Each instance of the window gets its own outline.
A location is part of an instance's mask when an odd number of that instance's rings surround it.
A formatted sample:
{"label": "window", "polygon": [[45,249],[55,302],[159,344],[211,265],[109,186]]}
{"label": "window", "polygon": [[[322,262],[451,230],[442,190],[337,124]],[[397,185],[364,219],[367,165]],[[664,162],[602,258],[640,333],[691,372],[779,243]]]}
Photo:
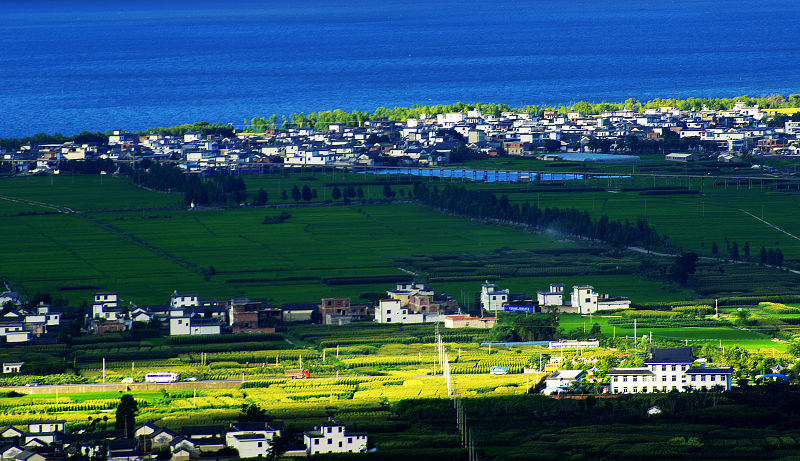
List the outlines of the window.
{"label": "window", "polygon": [[585,301],[586,303],[590,303],[591,301],[591,299],[590,298],[586,298]]}
{"label": "window", "polygon": [[391,318],[387,318],[386,320],[387,324],[389,322],[391,322]]}
{"label": "window", "polygon": [[319,439],[314,439],[314,444],[317,445],[319,444]]}
{"label": "window", "polygon": [[626,387],[623,388],[623,393],[627,393],[628,392],[628,388]]}
{"label": "window", "polygon": [[637,377],[635,376],[632,377],[632,382],[637,382]]}
{"label": "window", "polygon": [[338,427],[338,432],[341,433],[342,431],[342,427]]}
{"label": "window", "polygon": [[671,369],[672,371],[676,371],[676,365],[672,365]]}
{"label": "window", "polygon": [[662,376],[662,382],[666,382],[667,381],[667,377],[666,376]]}
{"label": "window", "polygon": [[343,445],[341,441],[338,442],[338,447],[340,447],[340,449]]}
{"label": "window", "polygon": [[666,365],[662,365],[661,367],[662,371],[666,371],[667,370],[667,366]]}
{"label": "window", "polygon": [[327,444],[330,444],[328,445],[332,444],[332,439],[327,439]]}
{"label": "window", "polygon": [[623,382],[627,382],[627,376],[623,376],[622,380]]}
{"label": "window", "polygon": [[706,381],[706,375],[700,375],[700,381]]}
{"label": "window", "polygon": [[258,446],[260,449],[263,445],[262,446],[263,442],[258,442]]}
{"label": "window", "polygon": [[352,443],[352,437],[348,437],[347,439],[347,443],[350,444]]}
{"label": "window", "polygon": [[676,375],[672,375],[672,381],[675,382],[676,380]]}

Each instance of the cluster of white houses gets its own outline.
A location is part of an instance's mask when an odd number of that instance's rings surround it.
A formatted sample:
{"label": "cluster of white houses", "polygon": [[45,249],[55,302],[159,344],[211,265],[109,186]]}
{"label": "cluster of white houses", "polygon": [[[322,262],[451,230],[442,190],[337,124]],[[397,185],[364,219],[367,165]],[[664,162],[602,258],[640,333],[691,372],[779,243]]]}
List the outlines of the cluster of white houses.
{"label": "cluster of white houses", "polygon": [[[796,156],[800,150],[797,134],[800,130],[800,122],[786,122],[784,127],[767,126],[768,113],[757,108],[740,103],[728,110],[707,109],[682,111],[670,106],[640,111],[621,110],[590,116],[577,111],[562,113],[550,110],[538,114],[510,112],[487,114],[477,110],[412,118],[405,121],[373,120],[354,126],[331,124],[325,129],[303,126],[280,130],[264,127],[261,133],[239,133],[235,136],[203,135],[193,131],[177,136],[156,133],[138,136],[116,130],[106,144],[69,142],[62,144],[27,145],[14,152],[0,151],[0,160],[13,161],[21,171],[44,171],[57,169],[59,160],[83,160],[99,158],[123,161],[145,158],[178,161],[186,171],[202,171],[210,168],[247,169],[247,165],[277,163],[288,166],[361,165],[401,164],[406,165],[434,165],[448,162],[451,150],[462,139],[470,149],[492,156],[504,152],[511,156],[541,155],[545,152],[579,152],[594,149],[601,140],[605,152],[624,152],[630,139],[657,141],[671,134],[694,140],[695,147],[715,151],[749,151],[756,154],[776,153]],[[736,156],[711,152],[720,161],[732,161]],[[681,157],[673,160],[690,161],[692,157]]]}
{"label": "cluster of white houses", "polygon": [[10,291],[0,293],[0,308],[4,308],[0,317],[0,337],[7,343],[22,343],[30,341],[33,337],[57,333],[61,326],[61,311],[48,305],[42,304],[28,308],[22,308],[18,294]]}
{"label": "cluster of white houses", "polygon": [[487,282],[481,286],[481,305],[484,311],[493,313],[502,312],[522,312],[533,313],[554,311],[568,313],[590,314],[600,311],[608,310],[625,309],[630,308],[630,300],[622,297],[613,297],[595,292],[593,286],[573,286],[570,300],[565,300],[564,284],[549,284],[549,291],[538,291],[535,299],[531,296],[523,294],[513,294],[507,289],[500,289],[497,285]]}
{"label": "cluster of white houses", "polygon": [[[409,324],[431,322],[442,322],[446,328],[490,328],[495,325],[497,312],[534,313],[553,311],[587,314],[605,310],[629,308],[630,301],[625,298],[612,298],[595,292],[591,286],[574,286],[570,300],[566,302],[563,284],[551,284],[548,292],[539,291],[536,296],[513,294],[488,282],[481,286],[481,305],[484,316],[470,316],[462,313],[456,300],[444,293],[437,294],[424,283],[412,281],[398,283],[376,306],[351,304],[350,298],[323,298],[319,304],[293,304],[275,305],[264,299],[233,299],[222,301],[211,299],[201,299],[198,295],[173,293],[168,304],[141,306],[123,302],[116,292],[101,292],[94,295],[86,324],[87,331],[97,334],[119,332],[130,329],[135,322],[162,325],[169,328],[169,335],[217,335],[223,332],[244,333],[269,333],[275,331],[275,325],[282,322],[318,322],[331,325],[343,325],[356,320],[392,324]],[[13,307],[0,314],[0,337],[8,343],[23,343],[58,332],[62,326],[61,311],[45,304],[25,309],[15,292],[0,293],[0,300]]]}
{"label": "cluster of white houses", "polygon": [[[78,455],[110,461],[130,461],[152,459],[157,453],[164,460],[163,454],[168,453],[170,461],[187,461],[201,459],[212,459],[216,461],[241,458],[256,458],[274,455],[274,438],[281,436],[281,426],[263,421],[234,422],[227,426],[184,426],[177,432],[149,423],[138,426],[133,433],[133,438],[125,438],[122,430],[90,432],[84,431],[73,433],[67,432],[65,421],[41,421],[29,423],[27,432],[10,425],[0,429],[0,459],[12,461],[47,461],[61,458],[65,455]],[[331,420],[303,434],[303,447],[291,448],[283,454],[298,456],[328,453],[359,453],[367,450],[368,435],[363,432],[348,431],[344,425]]]}

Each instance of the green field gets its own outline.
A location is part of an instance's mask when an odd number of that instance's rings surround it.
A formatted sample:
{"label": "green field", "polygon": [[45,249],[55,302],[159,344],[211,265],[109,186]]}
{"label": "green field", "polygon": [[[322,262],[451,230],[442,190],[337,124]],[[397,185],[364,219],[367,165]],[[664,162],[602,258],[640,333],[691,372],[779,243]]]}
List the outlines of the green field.
{"label": "green field", "polygon": [[[0,244],[0,274],[27,296],[46,291],[78,304],[100,290],[120,291],[124,299],[140,303],[162,303],[173,290],[196,292],[205,297],[252,296],[283,302],[312,302],[324,296],[362,296],[386,291],[394,277],[413,277],[429,280],[435,290],[449,292],[465,306],[474,306],[480,282],[489,279],[517,292],[533,293],[551,282],[592,285],[601,292],[630,297],[635,302],[662,302],[741,294],[760,295],[798,292],[798,275],[755,266],[702,261],[691,289],[642,277],[643,256],[592,248],[591,244],[567,241],[555,233],[537,234],[450,216],[410,203],[376,204],[318,203],[330,200],[334,187],[361,189],[365,200],[384,200],[383,184],[390,184],[397,200],[407,198],[414,182],[432,180],[399,176],[374,176],[329,170],[305,171],[246,176],[250,198],[264,187],[270,206],[188,210],[181,205],[183,196],[140,189],[124,179],[107,176],[16,177],[0,179],[0,198],[0,228],[4,237]],[[790,266],[800,257],[800,242],[739,210],[744,210],[791,233],[800,214],[789,211],[800,206],[800,192],[775,191],[758,183],[725,185],[718,180],[636,179],[579,181],[556,184],[459,184],[509,195],[511,202],[528,201],[547,207],[573,207],[623,220],[647,219],[676,246],[710,256],[713,241],[725,255],[725,238],[739,243],[740,253],[748,241],[753,260],[763,246],[782,249]],[[674,186],[678,184],[702,191],[695,195],[642,195],[629,187]],[[318,193],[311,206],[271,207],[295,204],[290,189],[306,185]],[[261,224],[285,211],[292,216],[281,224]],[[359,283],[351,277],[386,276],[380,281],[366,279]],[[670,258],[654,258],[656,264],[668,265]],[[56,213],[66,207],[76,213]],[[445,186],[445,182],[434,180],[431,185]]]}
{"label": "green field", "polygon": [[[553,280],[594,284],[600,290],[631,296],[635,301],[684,299],[691,294],[663,288],[660,283],[637,279],[630,268],[639,262],[627,259],[625,271],[595,274],[597,266],[605,260],[603,255],[547,255],[547,251],[580,250],[581,246],[544,234],[534,234],[445,215],[411,204],[296,207],[287,209],[292,218],[280,224],[261,224],[265,216],[277,215],[280,211],[269,208],[190,210],[163,207],[174,202],[177,196],[142,190],[115,178],[105,178],[102,187],[96,177],[58,177],[53,187],[43,178],[12,178],[2,191],[27,199],[88,211],[76,214],[8,215],[2,221],[4,239],[0,243],[0,273],[9,279],[14,287],[29,295],[46,291],[79,303],[100,290],[119,291],[124,299],[140,303],[162,303],[173,290],[197,292],[202,296],[225,298],[231,296],[267,297],[278,302],[311,302],[325,296],[349,296],[356,298],[365,293],[380,293],[391,287],[392,283],[324,283],[332,277],[387,276],[404,278],[412,272],[431,277],[437,290],[448,292],[474,306],[475,295],[485,275],[518,291],[535,292]],[[441,260],[453,258],[480,270],[446,272],[440,267],[426,267],[419,273],[418,260],[433,256]],[[522,272],[525,276],[514,276],[522,269],[540,267],[543,263],[573,268],[566,271]],[[112,185],[118,191],[114,196],[101,195],[102,188]],[[502,268],[513,258],[512,272],[492,269],[492,264]],[[73,179],[79,183],[79,193],[67,194]],[[108,211],[134,208],[132,202],[144,209],[129,211]],[[70,183],[51,192],[59,181]]]}

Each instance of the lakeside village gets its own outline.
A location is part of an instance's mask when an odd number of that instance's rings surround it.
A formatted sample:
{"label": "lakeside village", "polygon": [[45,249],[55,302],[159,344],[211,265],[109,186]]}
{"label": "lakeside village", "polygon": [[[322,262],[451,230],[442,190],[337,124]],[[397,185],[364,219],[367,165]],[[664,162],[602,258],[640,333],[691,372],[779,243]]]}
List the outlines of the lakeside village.
{"label": "lakeside village", "polygon": [[587,152],[618,153],[663,152],[658,141],[670,141],[680,153],[666,153],[666,160],[685,162],[705,159],[736,163],[742,154],[765,155],[800,155],[800,121],[786,121],[781,128],[768,125],[769,115],[757,107],[738,103],[730,110],[681,111],[671,107],[648,109],[641,113],[625,110],[604,113],[598,116],[587,116],[579,112],[560,113],[545,110],[541,117],[528,113],[504,112],[497,116],[474,110],[463,113],[448,113],[430,117],[411,118],[404,122],[381,120],[364,121],[358,128],[331,123],[325,130],[303,127],[282,130],[266,128],[262,133],[239,132],[227,137],[188,132],[181,136],[158,134],[136,135],[119,130],[112,133],[106,144],[70,142],[62,144],[25,145],[11,153],[0,148],[0,161],[12,162],[17,173],[58,172],[62,161],[80,161],[98,159],[126,162],[148,159],[175,162],[186,172],[201,172],[215,169],[244,170],[276,164],[295,167],[312,166],[432,166],[464,160],[462,151],[455,148],[462,144],[468,149],[490,157],[501,155],[528,156],[557,161],[560,153]]}
{"label": "lakeside village", "polygon": [[[275,306],[262,299],[233,299],[226,301],[201,299],[196,295],[173,293],[167,306],[148,306],[126,305],[116,292],[96,293],[83,318],[76,319],[81,334],[99,334],[125,331],[137,324],[161,325],[172,336],[229,334],[234,333],[272,333],[280,322],[316,322],[337,327],[355,321],[372,321],[384,324],[440,322],[447,328],[491,328],[497,320],[496,314],[536,314],[556,312],[590,314],[630,308],[630,300],[597,293],[591,286],[574,286],[569,297],[563,284],[550,284],[547,291],[538,291],[535,296],[513,293],[487,281],[481,286],[480,300],[484,317],[461,315],[456,301],[444,293],[436,294],[422,282],[401,282],[374,306],[350,304],[350,298],[323,298],[319,304],[290,304]],[[277,449],[275,439],[281,436],[282,423],[264,420],[263,415],[224,426],[184,426],[177,432],[151,423],[135,425],[132,417],[122,430],[68,432],[64,420],[32,421],[26,432],[12,425],[0,428],[0,455],[3,459],[25,461],[46,461],[71,456],[99,457],[112,461],[129,461],[147,459],[170,459],[174,461],[197,459],[223,460],[271,456],[278,450],[288,456],[306,456],[325,453],[355,453],[367,451],[368,433],[351,431],[333,419],[302,434],[302,445],[299,439]],[[603,393],[620,394],[652,392],[730,390],[733,368],[716,367],[693,355],[691,348],[652,349],[641,367],[613,367],[608,371]],[[0,332],[8,344],[54,342],[59,333],[70,327],[61,318],[62,310],[43,304],[26,308],[14,292],[3,292],[0,296],[4,308],[0,324]],[[583,383],[601,383],[597,368],[556,370],[538,385],[546,395],[575,390]],[[598,340],[558,340],[541,342],[552,350],[600,347]],[[177,373],[162,372],[147,374],[145,382],[170,383],[177,380]],[[19,373],[25,362],[3,364],[3,373]],[[301,366],[300,373],[285,376],[302,379],[310,376]],[[117,419],[126,417],[122,400],[117,410]],[[491,374],[506,374],[506,367],[492,367]],[[651,407],[647,414],[659,414],[661,408]],[[552,356],[553,370],[558,368],[558,356]],[[134,378],[125,378],[124,383],[130,385]]]}

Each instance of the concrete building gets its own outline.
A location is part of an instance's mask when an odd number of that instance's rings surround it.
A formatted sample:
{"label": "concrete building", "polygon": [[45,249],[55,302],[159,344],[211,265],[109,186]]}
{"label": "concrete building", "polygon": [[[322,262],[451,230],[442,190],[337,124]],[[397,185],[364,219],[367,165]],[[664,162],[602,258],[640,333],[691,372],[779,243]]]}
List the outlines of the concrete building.
{"label": "concrete building", "polygon": [[221,323],[219,319],[209,318],[175,317],[170,317],[170,336],[187,335],[216,335],[221,333]]}
{"label": "concrete building", "polygon": [[645,361],[645,367],[621,367],[613,368],[607,373],[611,380],[611,393],[668,392],[675,390],[682,392],[692,390],[730,389],[733,368],[727,367],[711,367],[704,364],[693,366],[696,358],[692,353],[691,348],[683,348],[665,349],[651,348],[649,356]]}
{"label": "concrete building", "polygon": [[503,305],[509,300],[509,289],[500,290],[495,284],[488,283],[488,281],[482,285],[480,297],[481,301],[481,307],[486,311],[495,313],[503,310]]}
{"label": "concrete building", "polygon": [[564,284],[555,284],[551,283],[547,292],[543,291],[537,291],[537,300],[540,306],[547,307],[551,306],[555,307],[563,305],[564,288]]}
{"label": "concrete building", "polygon": [[476,317],[465,315],[448,315],[444,317],[444,328],[478,328],[489,329],[493,327],[497,321],[497,317]]}
{"label": "concrete building", "polygon": [[366,451],[368,438],[367,433],[361,432],[348,432],[344,425],[338,424],[333,420],[329,423],[315,428],[315,431],[304,432],[304,442],[306,446],[306,453],[309,455],[324,453],[356,453]]}

